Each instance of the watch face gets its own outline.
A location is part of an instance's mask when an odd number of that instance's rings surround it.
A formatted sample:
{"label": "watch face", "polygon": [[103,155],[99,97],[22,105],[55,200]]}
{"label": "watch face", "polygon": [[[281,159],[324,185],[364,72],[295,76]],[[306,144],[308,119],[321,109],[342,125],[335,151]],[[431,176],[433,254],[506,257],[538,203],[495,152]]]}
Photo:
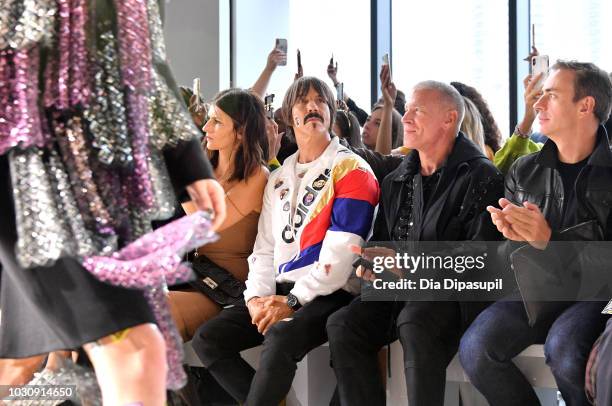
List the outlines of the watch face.
{"label": "watch face", "polygon": [[288,294],[287,297],[287,303],[289,307],[293,308],[297,303],[298,302],[296,297],[294,295],[290,294]]}

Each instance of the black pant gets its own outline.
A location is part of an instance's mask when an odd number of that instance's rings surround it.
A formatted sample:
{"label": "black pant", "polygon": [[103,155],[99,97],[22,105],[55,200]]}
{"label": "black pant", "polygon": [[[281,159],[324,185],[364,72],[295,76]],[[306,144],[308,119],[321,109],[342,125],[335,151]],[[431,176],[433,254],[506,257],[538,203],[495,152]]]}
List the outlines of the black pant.
{"label": "black pant", "polygon": [[[259,333],[256,326],[252,324],[248,309],[243,300],[233,307],[224,310],[217,316],[200,327],[193,338],[192,345],[202,362],[223,388],[239,402],[251,406],[261,405],[266,406],[279,404],[289,391],[294,377],[298,362],[311,350],[325,343],[327,339],[325,328],[327,318],[338,309],[349,303],[354,296],[343,290],[339,290],[329,295],[318,297],[298,310],[290,321],[280,321],[274,324],[264,336]],[[240,356],[239,352],[264,343],[257,372]],[[286,284],[278,284],[277,289],[278,294],[288,293],[291,287]]]}
{"label": "black pant", "polygon": [[357,297],[350,305],[340,310],[329,318],[327,328],[334,371],[338,382],[338,393],[341,404],[349,406],[368,405],[385,405],[385,391],[379,370],[377,355],[381,348],[399,337],[403,348],[405,377],[410,406],[424,405],[428,406],[443,405],[446,368],[457,350],[462,330],[461,313],[459,304],[454,302],[363,302]]}

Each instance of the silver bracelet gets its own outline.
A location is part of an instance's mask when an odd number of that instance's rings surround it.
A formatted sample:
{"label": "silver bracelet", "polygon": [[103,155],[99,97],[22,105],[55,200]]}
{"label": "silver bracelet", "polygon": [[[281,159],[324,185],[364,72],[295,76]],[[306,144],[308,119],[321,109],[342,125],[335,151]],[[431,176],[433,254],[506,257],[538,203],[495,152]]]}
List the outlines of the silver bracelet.
{"label": "silver bracelet", "polygon": [[525,138],[523,139],[529,138],[532,133],[531,128],[526,134],[522,132],[521,131],[518,124],[515,127],[514,134],[515,134],[521,138]]}

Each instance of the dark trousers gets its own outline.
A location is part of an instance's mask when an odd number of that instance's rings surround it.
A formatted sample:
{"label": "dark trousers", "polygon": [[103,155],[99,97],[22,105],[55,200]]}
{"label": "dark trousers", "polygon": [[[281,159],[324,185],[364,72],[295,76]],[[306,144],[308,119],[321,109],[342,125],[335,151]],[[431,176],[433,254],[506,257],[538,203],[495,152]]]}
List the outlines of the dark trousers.
{"label": "dark trousers", "polygon": [[[298,310],[289,321],[281,320],[270,327],[265,336],[260,334],[252,323],[248,309],[243,300],[233,307],[224,310],[217,316],[200,327],[193,338],[192,344],[195,351],[205,366],[223,388],[238,402],[251,406],[261,405],[265,406],[278,405],[289,391],[294,377],[298,362],[311,350],[325,343],[327,339],[325,328],[327,317],[348,303],[354,296],[343,290],[339,290],[329,295],[318,297]],[[239,355],[240,351],[260,345],[263,345],[258,371],[256,371]],[[286,294],[291,289],[286,285],[277,285],[278,294]]]}
{"label": "dark trousers", "polygon": [[588,405],[584,390],[586,364],[592,345],[604,328],[607,317],[600,314],[603,304],[599,302],[580,302],[572,305],[549,320],[530,328],[522,301],[501,301],[492,305],[481,313],[474,321],[461,340],[459,353],[463,368],[476,388],[483,394],[490,404],[502,406],[507,405],[541,405],[530,383],[511,360],[530,345],[544,342],[544,350],[547,363],[551,369],[563,398],[568,406]]}
{"label": "dark trousers", "polygon": [[597,369],[596,396],[596,401],[598,405],[612,405],[612,318],[609,318],[603,335],[599,345]]}
{"label": "dark trousers", "polygon": [[349,406],[368,405],[385,405],[385,391],[379,370],[377,355],[381,348],[399,337],[404,353],[404,368],[409,404],[413,406],[428,406],[443,405],[446,368],[457,350],[462,330],[462,318],[459,304],[454,302],[363,302],[357,297],[350,305],[338,311],[329,318],[327,328],[334,371],[338,382],[338,396],[341,404]]}

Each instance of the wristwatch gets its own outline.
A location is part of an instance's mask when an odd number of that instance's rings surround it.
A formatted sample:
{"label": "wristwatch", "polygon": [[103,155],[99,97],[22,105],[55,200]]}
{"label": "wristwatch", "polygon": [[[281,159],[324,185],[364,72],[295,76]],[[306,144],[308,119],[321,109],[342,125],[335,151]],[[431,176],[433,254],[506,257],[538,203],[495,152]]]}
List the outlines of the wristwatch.
{"label": "wristwatch", "polygon": [[299,310],[302,306],[299,301],[297,297],[291,293],[290,293],[286,295],[287,299],[287,305],[295,311]]}

